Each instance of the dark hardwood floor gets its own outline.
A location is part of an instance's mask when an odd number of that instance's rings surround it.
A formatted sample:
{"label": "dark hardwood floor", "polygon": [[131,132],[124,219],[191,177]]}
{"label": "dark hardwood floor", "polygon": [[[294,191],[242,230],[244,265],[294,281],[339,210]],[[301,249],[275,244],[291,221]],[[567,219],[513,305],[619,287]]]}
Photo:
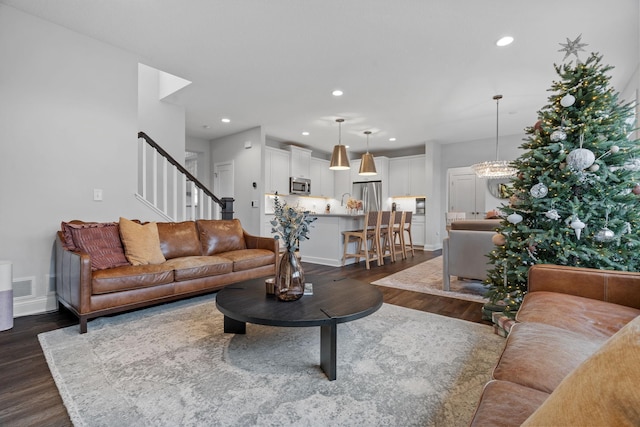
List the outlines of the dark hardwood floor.
{"label": "dark hardwood floor", "polygon": [[[15,318],[14,328],[0,333],[0,426],[70,426],[71,423],[48,367],[38,341],[37,335],[43,332],[78,324],[77,319],[66,310],[62,309],[58,312]],[[481,320],[481,303],[430,295],[391,288],[381,287],[385,302],[410,308],[479,323],[487,323]],[[440,251],[431,252],[416,251],[415,256],[392,263],[387,262],[384,266],[372,266],[370,270],[364,269],[364,263],[337,268],[304,263],[305,273],[328,275],[336,278],[345,276],[369,283],[391,274],[440,255]],[[89,322],[89,334],[91,329],[91,322]]]}

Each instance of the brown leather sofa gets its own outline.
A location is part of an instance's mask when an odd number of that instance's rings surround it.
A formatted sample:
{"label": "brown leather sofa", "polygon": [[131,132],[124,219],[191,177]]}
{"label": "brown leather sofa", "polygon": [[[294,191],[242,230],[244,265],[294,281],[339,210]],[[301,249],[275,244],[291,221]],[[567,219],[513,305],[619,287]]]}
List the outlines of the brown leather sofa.
{"label": "brown leather sofa", "polygon": [[229,284],[249,279],[275,275],[278,258],[278,243],[275,239],[250,235],[242,227],[238,219],[230,220],[201,220],[176,223],[157,223],[161,251],[166,261],[154,264],[131,265],[120,257],[117,262],[107,256],[107,265],[101,265],[86,251],[73,245],[74,239],[81,231],[94,233],[93,240],[83,247],[94,250],[94,258],[103,257],[104,252],[110,250],[109,246],[118,246],[118,223],[88,223],[80,221],[63,222],[63,229],[57,233],[56,246],[56,288],[58,301],[76,315],[80,321],[80,333],[87,332],[87,321],[94,318],[193,296],[217,290]]}
{"label": "brown leather sofa", "polygon": [[609,271],[552,265],[535,265],[530,269],[528,277],[528,290],[506,342],[506,346],[493,373],[493,379],[486,384],[471,425],[476,426],[565,425],[640,425],[640,390],[637,385],[640,379],[640,273]]}

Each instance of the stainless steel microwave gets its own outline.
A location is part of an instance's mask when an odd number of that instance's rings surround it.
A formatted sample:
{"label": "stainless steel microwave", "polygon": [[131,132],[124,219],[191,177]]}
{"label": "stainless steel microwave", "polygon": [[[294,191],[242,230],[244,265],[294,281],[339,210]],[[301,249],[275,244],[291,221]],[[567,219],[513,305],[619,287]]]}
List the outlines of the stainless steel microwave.
{"label": "stainless steel microwave", "polygon": [[290,177],[290,186],[289,193],[291,194],[310,195],[311,191],[311,184],[310,179],[297,177]]}

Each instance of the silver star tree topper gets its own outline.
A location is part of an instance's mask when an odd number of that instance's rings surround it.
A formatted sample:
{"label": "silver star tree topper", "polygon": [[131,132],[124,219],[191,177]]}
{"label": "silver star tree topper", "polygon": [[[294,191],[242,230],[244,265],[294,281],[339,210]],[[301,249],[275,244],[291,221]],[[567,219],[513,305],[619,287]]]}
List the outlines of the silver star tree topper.
{"label": "silver star tree topper", "polygon": [[564,48],[557,50],[560,52],[565,52],[565,56],[564,56],[563,60],[566,60],[572,54],[576,56],[577,62],[581,62],[580,61],[578,54],[579,51],[584,51],[583,47],[589,46],[588,44],[580,42],[582,35],[579,35],[576,39],[572,41],[567,37],[567,43],[558,43]]}

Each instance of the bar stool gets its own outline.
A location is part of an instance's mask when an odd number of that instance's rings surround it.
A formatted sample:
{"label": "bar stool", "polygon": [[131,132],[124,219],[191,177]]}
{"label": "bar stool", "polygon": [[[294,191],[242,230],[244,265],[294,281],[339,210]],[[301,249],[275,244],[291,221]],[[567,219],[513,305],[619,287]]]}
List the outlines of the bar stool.
{"label": "bar stool", "polygon": [[382,211],[380,215],[381,219],[381,226],[378,235],[378,239],[382,242],[381,247],[380,258],[383,265],[384,263],[384,258],[389,257],[392,263],[396,261],[395,252],[395,248],[393,244],[393,231],[395,215],[392,215],[393,212],[389,211]]}
{"label": "bar stool", "polygon": [[[344,266],[347,258],[355,258],[358,264],[361,258],[365,259],[366,269],[370,269],[370,261],[377,260],[379,265],[381,265],[380,250],[380,242],[377,238],[380,226],[380,216],[378,211],[370,211],[365,215],[363,228],[359,230],[345,231],[342,232],[344,243],[342,265]],[[348,244],[355,241],[357,245],[356,252],[348,253]],[[371,242],[371,248],[369,248],[369,242]]]}
{"label": "bar stool", "polygon": [[[404,211],[405,217],[403,232],[402,231],[403,250],[406,254],[407,249],[411,250],[412,256],[416,256],[415,255],[412,238],[411,230],[412,212],[410,211]],[[406,243],[406,235],[409,239],[409,244]]]}
{"label": "bar stool", "polygon": [[403,211],[396,211],[395,216],[392,237],[392,241],[393,247],[397,257],[397,250],[401,253],[403,259],[407,258],[406,250],[404,242],[405,212]]}

